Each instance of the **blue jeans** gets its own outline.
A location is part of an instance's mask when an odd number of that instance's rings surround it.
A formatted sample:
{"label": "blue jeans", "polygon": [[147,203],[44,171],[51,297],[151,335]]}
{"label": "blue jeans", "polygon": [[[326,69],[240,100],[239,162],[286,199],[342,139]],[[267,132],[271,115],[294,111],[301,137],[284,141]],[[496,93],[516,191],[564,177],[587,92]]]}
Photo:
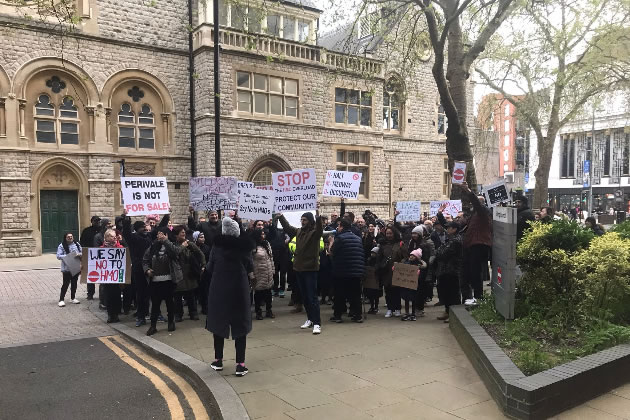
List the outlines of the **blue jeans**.
{"label": "blue jeans", "polygon": [[320,312],[317,289],[317,285],[318,271],[305,271],[303,272],[296,272],[296,276],[302,299],[308,318],[314,325],[321,325]]}

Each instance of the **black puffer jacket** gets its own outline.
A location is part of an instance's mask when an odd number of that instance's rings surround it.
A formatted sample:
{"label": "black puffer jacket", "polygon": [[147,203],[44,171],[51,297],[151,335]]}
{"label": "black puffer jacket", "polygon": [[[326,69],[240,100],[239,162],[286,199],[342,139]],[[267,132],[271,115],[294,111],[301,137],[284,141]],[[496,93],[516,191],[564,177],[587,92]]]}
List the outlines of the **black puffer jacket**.
{"label": "black puffer jacket", "polygon": [[335,277],[350,278],[363,277],[365,269],[365,258],[362,239],[350,230],[338,233],[335,237],[332,247],[333,274]]}
{"label": "black puffer jacket", "polygon": [[463,253],[463,244],[461,236],[458,234],[447,237],[446,242],[440,246],[440,248],[436,251],[437,271],[437,277],[448,276],[455,276],[460,277],[462,273]]}

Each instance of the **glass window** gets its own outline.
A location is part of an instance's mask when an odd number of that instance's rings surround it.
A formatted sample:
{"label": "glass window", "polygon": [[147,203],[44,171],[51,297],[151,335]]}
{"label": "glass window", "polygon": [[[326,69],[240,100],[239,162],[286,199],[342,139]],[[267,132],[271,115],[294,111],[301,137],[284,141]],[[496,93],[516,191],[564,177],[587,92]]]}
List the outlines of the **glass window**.
{"label": "glass window", "polygon": [[611,140],[610,135],[607,135],[605,139],[605,143],[603,161],[604,165],[604,176],[610,176],[611,153]]}
{"label": "glass window", "polygon": [[372,110],[372,96],[370,92],[339,88],[335,88],[335,122],[345,124],[352,125],[371,126]]}
{"label": "glass window", "polygon": [[[38,143],[79,145],[79,113],[72,97],[66,96],[60,99],[59,109],[57,110],[50,96],[43,94],[38,97],[38,101],[35,105],[34,125],[35,131],[35,138]],[[63,83],[65,87],[65,82],[61,82],[55,75],[49,82],[52,91],[56,93],[61,93],[62,88],[54,89]],[[55,97],[59,98],[60,94]]]}
{"label": "glass window", "polygon": [[227,26],[228,26],[228,13],[229,5],[228,3],[224,1],[220,1],[219,4],[219,21],[220,25]]}
{"label": "glass window", "polygon": [[54,106],[50,102],[50,98],[46,95],[40,95],[38,99],[38,103],[36,105],[36,115],[40,116],[55,116],[55,111]]}
{"label": "glass window", "polygon": [[272,184],[272,174],[274,171],[268,167],[264,167],[257,172],[252,178],[251,182],[253,182],[255,186],[267,186]]}
{"label": "glass window", "polygon": [[61,144],[79,144],[78,137],[78,124],[70,122],[71,123],[66,123],[62,122],[60,131],[61,135]]}
{"label": "glass window", "polygon": [[55,126],[55,122],[52,120],[46,120],[36,119],[36,136],[37,142],[46,143],[56,143]]}
{"label": "glass window", "polygon": [[128,123],[133,123],[135,122],[135,118],[133,113],[131,110],[131,105],[127,103],[125,103],[121,106],[121,110],[118,115],[118,120],[119,122]]}
{"label": "glass window", "polygon": [[505,135],[504,138],[504,146],[507,147],[510,145],[510,137],[509,135]]}
{"label": "glass window", "polygon": [[289,40],[295,40],[295,35],[296,23],[295,18],[287,17],[289,16],[284,16],[283,21],[283,38]]}
{"label": "glass window", "polygon": [[509,105],[507,103],[504,108],[504,116],[506,116],[506,117],[510,115]]}
{"label": "glass window", "polygon": [[280,36],[280,16],[278,15],[268,15],[267,18],[267,34],[278,37]]}
{"label": "glass window", "polygon": [[510,122],[509,120],[505,120],[504,123],[504,130],[505,132],[509,132],[510,130]]}
{"label": "glass window", "polygon": [[299,20],[298,23],[298,41],[301,42],[305,42],[309,39],[310,31],[310,22],[301,20]]}
{"label": "glass window", "polygon": [[343,171],[347,171],[361,173],[362,177],[359,190],[359,195],[366,197],[368,196],[369,177],[369,170],[370,152],[357,150],[337,150],[335,154],[336,158],[336,170]]}
{"label": "glass window", "polygon": [[622,175],[630,175],[630,133],[626,133],[623,141],[622,162]]}
{"label": "glass window", "polygon": [[140,107],[137,120],[133,111],[134,106],[128,103],[124,103],[121,107],[118,116],[118,141],[119,147],[128,148],[151,149],[155,149],[155,136],[154,115],[149,104],[144,104]]}
{"label": "glass window", "polygon": [[241,30],[245,30],[246,24],[247,11],[247,7],[244,5],[233,4],[231,7],[231,23],[230,21],[232,27]]}
{"label": "glass window", "polygon": [[74,105],[73,99],[69,97],[65,97],[60,107],[60,117],[65,118],[74,118],[74,119],[78,118],[78,113],[77,109]]}
{"label": "glass window", "polygon": [[154,129],[150,128],[139,128],[139,148],[148,149],[154,149]]}
{"label": "glass window", "polygon": [[[294,79],[285,79],[281,77],[269,76],[261,74],[242,72],[237,72],[237,90],[238,102],[237,109],[241,112],[252,112],[252,97],[253,99],[253,112],[257,114],[284,116],[298,118],[299,101],[298,92],[298,81]],[[250,87],[253,78],[253,88]]]}
{"label": "glass window", "polygon": [[141,113],[139,115],[139,124],[152,124],[154,123],[154,119],[153,114],[149,105],[145,104],[144,104],[141,109]]}
{"label": "glass window", "polygon": [[119,147],[124,147],[135,148],[135,127],[129,127],[119,126]]}
{"label": "glass window", "polygon": [[438,107],[438,113],[437,128],[438,134],[446,134],[447,128],[447,122],[444,109],[441,103]]}
{"label": "glass window", "polygon": [[400,130],[400,107],[398,98],[401,90],[400,85],[396,79],[392,78],[386,84],[383,90],[383,130]]}
{"label": "glass window", "polygon": [[508,161],[509,159],[509,152],[506,148],[506,150],[504,150],[503,157],[504,157],[504,161]]}
{"label": "glass window", "polygon": [[248,27],[247,28],[248,32],[259,33],[262,31],[262,22],[264,15],[260,9],[252,7],[249,7],[248,12],[247,23]]}

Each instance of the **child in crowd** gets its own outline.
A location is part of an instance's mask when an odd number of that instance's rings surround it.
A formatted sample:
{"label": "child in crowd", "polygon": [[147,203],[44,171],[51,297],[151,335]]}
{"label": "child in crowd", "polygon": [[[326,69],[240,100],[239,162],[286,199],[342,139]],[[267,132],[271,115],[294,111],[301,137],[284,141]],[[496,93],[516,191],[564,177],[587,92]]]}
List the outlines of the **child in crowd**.
{"label": "child in crowd", "polygon": [[[401,296],[405,303],[405,315],[402,316],[401,321],[416,321],[417,318],[416,313],[416,301],[418,298],[418,291],[404,288],[401,288]],[[404,261],[405,264],[417,265],[419,267],[418,272],[418,281],[420,286],[421,272],[422,270],[426,270],[427,264],[422,259],[422,251],[419,247],[411,252],[407,260]],[[411,304],[411,313],[410,310],[410,302]]]}
{"label": "child in crowd", "polygon": [[371,249],[370,255],[367,261],[366,272],[366,276],[374,276],[376,279],[377,289],[371,288],[364,288],[364,294],[368,299],[370,304],[370,308],[367,313],[370,314],[379,314],[379,299],[383,294],[382,283],[381,285],[379,281],[379,277],[376,273],[376,267],[379,248],[375,247]]}

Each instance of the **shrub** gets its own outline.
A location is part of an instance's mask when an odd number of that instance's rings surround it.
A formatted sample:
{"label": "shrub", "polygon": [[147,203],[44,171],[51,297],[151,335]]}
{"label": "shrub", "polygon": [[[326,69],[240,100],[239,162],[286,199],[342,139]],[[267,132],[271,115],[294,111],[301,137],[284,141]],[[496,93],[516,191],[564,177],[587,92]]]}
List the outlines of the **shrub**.
{"label": "shrub", "polygon": [[615,225],[608,231],[610,232],[614,232],[618,234],[622,239],[630,240],[630,220],[629,220],[617,225]]}

